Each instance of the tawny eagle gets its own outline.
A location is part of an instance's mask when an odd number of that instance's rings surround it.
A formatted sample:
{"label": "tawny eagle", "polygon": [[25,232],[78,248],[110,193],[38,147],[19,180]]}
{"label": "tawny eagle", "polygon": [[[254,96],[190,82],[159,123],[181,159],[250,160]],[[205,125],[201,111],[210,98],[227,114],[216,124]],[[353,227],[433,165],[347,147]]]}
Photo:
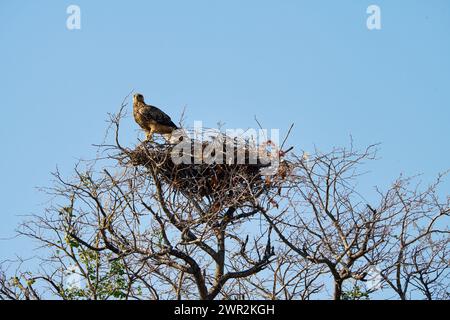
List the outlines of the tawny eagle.
{"label": "tawny eagle", "polygon": [[144,130],[146,134],[147,140],[151,140],[154,133],[163,134],[171,134],[175,130],[179,128],[174,124],[169,116],[158,108],[151,105],[147,105],[144,101],[144,96],[138,93],[133,96],[133,112],[134,118],[137,124]]}

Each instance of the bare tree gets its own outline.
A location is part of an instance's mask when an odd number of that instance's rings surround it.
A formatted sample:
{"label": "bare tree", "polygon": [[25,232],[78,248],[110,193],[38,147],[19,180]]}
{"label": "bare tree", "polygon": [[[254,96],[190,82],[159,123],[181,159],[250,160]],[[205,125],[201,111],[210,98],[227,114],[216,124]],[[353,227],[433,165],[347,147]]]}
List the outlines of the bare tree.
{"label": "bare tree", "polygon": [[324,288],[324,284],[320,281],[320,277],[326,274],[323,266],[314,264],[307,260],[299,260],[296,255],[290,248],[280,247],[276,255],[276,259],[271,263],[266,271],[245,279],[247,283],[245,286],[251,292],[249,296],[261,299],[280,300],[309,300],[319,296]]}
{"label": "bare tree", "polygon": [[[260,204],[274,200],[276,185],[267,186],[259,171],[261,164],[175,164],[170,157],[174,146],[166,143],[142,142],[134,150],[122,147],[119,141],[119,126],[124,105],[121,112],[110,117],[114,132],[114,144],[104,144],[100,146],[102,154],[98,159],[76,166],[74,178],[66,179],[57,170],[54,186],[45,190],[57,200],[44,215],[37,215],[20,226],[19,234],[33,239],[52,251],[51,256],[40,259],[46,266],[43,271],[51,270],[51,274],[27,277],[24,273],[14,277],[19,280],[10,285],[20,287],[20,278],[27,283],[27,289],[33,294],[36,281],[44,282],[51,294],[65,299],[78,298],[98,299],[119,298],[178,299],[182,298],[209,299],[224,297],[225,287],[231,280],[244,278],[255,274],[266,268],[274,254],[274,249],[271,243],[271,227],[267,224],[258,229],[245,227],[254,222],[259,212],[256,202]],[[70,266],[75,267],[75,272],[86,284],[86,288],[65,288],[64,284],[67,280],[67,271]],[[4,295],[9,298],[13,297],[4,280]],[[26,297],[41,298],[38,294],[34,295],[26,293]]]}
{"label": "bare tree", "polygon": [[[434,228],[438,221],[446,217],[448,222],[448,198],[446,203],[440,203],[436,191],[438,183],[424,192],[415,191],[413,198],[407,201],[400,191],[406,192],[405,180],[399,180],[385,194],[377,189],[377,197],[376,204],[369,204],[356,189],[356,179],[361,175],[360,166],[364,161],[376,159],[375,146],[371,146],[361,153],[352,149],[336,149],[329,153],[317,153],[310,157],[296,157],[291,166],[293,172],[290,177],[291,186],[285,189],[284,198],[285,209],[276,212],[262,209],[267,220],[274,229],[282,242],[297,254],[298,264],[307,262],[326,268],[333,281],[333,299],[340,300],[343,295],[343,285],[346,280],[366,283],[373,274],[374,268],[385,264],[388,256],[396,255],[397,263],[390,263],[382,273],[391,275],[393,266],[397,266],[397,278],[405,267],[414,269],[414,285],[430,297],[430,286],[440,286],[446,282],[445,277],[448,273],[448,224],[442,223],[440,231]],[[394,283],[384,276],[385,280],[403,297],[403,290],[398,281]],[[416,249],[406,252],[406,247],[420,240]],[[433,235],[438,232],[443,238],[435,241]],[[412,215],[411,210],[412,201],[418,209]],[[416,236],[414,233],[422,223],[422,228]],[[401,230],[397,239],[393,230]],[[391,246],[400,246],[400,250],[394,251]],[[429,220],[428,225],[423,226],[424,220]],[[375,288],[368,288],[369,293]]]}
{"label": "bare tree", "polygon": [[416,296],[423,297],[429,300],[436,299],[448,299],[449,295],[448,287],[450,274],[449,247],[449,239],[448,219],[450,212],[449,206],[450,198],[440,200],[438,188],[444,176],[440,174],[436,181],[423,191],[420,190],[420,184],[414,183],[413,179],[400,177],[387,192],[386,197],[392,212],[398,212],[398,216],[395,222],[389,228],[389,239],[380,249],[379,255],[383,257],[378,266],[381,274],[387,285],[397,293],[399,298],[403,300]]}
{"label": "bare tree", "polygon": [[[124,147],[120,141],[120,126],[126,106],[124,102],[118,114],[110,116],[109,141],[101,144],[96,159],[79,163],[74,170],[73,177],[67,178],[57,170],[53,187],[43,189],[53,198],[45,212],[32,216],[19,227],[18,234],[38,243],[38,265],[32,271],[5,261],[0,268],[0,299],[7,299],[171,299],[310,299],[328,297],[327,292],[331,283],[333,299],[352,298],[345,291],[347,283],[369,283],[375,270],[379,283],[360,295],[364,297],[378,290],[390,290],[400,298],[448,299],[449,273],[449,197],[442,201],[438,190],[444,175],[428,188],[411,187],[412,179],[399,178],[386,191],[376,188],[373,195],[364,197],[357,188],[364,162],[376,159],[376,144],[363,150],[337,148],[327,153],[316,150],[315,154],[298,156],[288,150],[277,150],[277,168],[271,175],[262,173],[273,163],[258,160],[250,162],[251,148],[232,140],[233,153],[223,153],[229,142],[222,139],[211,149],[208,143],[200,142],[200,151],[189,146],[181,151],[190,162],[173,162],[173,155],[179,153],[179,144],[143,141],[132,147]],[[203,161],[206,153],[214,156],[225,154],[226,162]],[[272,161],[267,143],[258,147]],[[236,161],[241,150],[245,161]]]}

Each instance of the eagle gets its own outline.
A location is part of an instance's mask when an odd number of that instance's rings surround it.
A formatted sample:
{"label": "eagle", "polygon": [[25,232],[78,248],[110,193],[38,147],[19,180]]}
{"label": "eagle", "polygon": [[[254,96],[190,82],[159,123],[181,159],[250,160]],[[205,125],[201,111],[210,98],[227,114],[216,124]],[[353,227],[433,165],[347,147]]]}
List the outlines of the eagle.
{"label": "eagle", "polygon": [[144,98],[142,94],[138,93],[133,96],[133,115],[136,122],[141,128],[145,131],[147,140],[151,140],[154,133],[163,134],[167,134],[171,135],[172,132],[178,128],[173,122],[169,116],[158,108],[152,105],[148,105],[144,102]]}

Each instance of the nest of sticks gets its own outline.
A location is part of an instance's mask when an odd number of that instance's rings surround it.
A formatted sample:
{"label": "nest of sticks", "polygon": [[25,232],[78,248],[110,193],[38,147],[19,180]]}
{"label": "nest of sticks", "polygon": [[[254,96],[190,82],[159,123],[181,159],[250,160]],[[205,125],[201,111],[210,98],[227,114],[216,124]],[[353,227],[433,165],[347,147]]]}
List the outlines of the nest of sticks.
{"label": "nest of sticks", "polygon": [[[230,206],[250,202],[267,189],[275,186],[275,182],[280,180],[285,175],[283,161],[277,168],[276,172],[268,176],[263,169],[270,168],[273,164],[270,156],[263,158],[255,157],[255,149],[248,145],[235,142],[231,144],[220,138],[217,145],[217,140],[211,153],[211,141],[194,143],[191,139],[182,149],[179,144],[161,143],[145,141],[140,144],[133,150],[127,150],[125,157],[128,163],[134,166],[142,166],[147,168],[156,175],[156,178],[185,195],[200,197],[206,197],[216,203],[217,207]],[[183,156],[183,162],[178,160]],[[174,157],[179,159],[174,162]]]}

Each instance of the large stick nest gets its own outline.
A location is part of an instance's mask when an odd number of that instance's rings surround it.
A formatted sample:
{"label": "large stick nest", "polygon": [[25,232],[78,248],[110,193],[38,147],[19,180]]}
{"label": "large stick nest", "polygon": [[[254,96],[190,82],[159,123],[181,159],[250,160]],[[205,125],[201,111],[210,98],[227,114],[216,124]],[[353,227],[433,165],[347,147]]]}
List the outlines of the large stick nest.
{"label": "large stick nest", "polygon": [[[215,151],[209,154],[223,156],[223,163],[216,161],[209,163],[205,162],[205,154],[211,146],[211,142],[203,142],[194,147],[194,143],[190,143],[188,148],[180,152],[180,148],[173,144],[165,143],[161,144],[153,142],[144,141],[133,150],[126,151],[127,162],[134,166],[144,166],[156,174],[158,179],[170,187],[175,189],[186,195],[198,197],[207,197],[219,206],[231,206],[235,204],[241,205],[252,200],[270,187],[275,187],[274,182],[279,181],[281,176],[286,175],[279,169],[285,166],[280,166],[275,174],[269,177],[264,175],[261,169],[270,167],[273,163],[267,162],[268,157],[263,161],[259,158],[254,156],[254,149],[242,144],[234,144],[232,152],[225,153],[230,146],[223,142],[216,146]],[[187,163],[175,163],[172,156],[184,154]]]}

